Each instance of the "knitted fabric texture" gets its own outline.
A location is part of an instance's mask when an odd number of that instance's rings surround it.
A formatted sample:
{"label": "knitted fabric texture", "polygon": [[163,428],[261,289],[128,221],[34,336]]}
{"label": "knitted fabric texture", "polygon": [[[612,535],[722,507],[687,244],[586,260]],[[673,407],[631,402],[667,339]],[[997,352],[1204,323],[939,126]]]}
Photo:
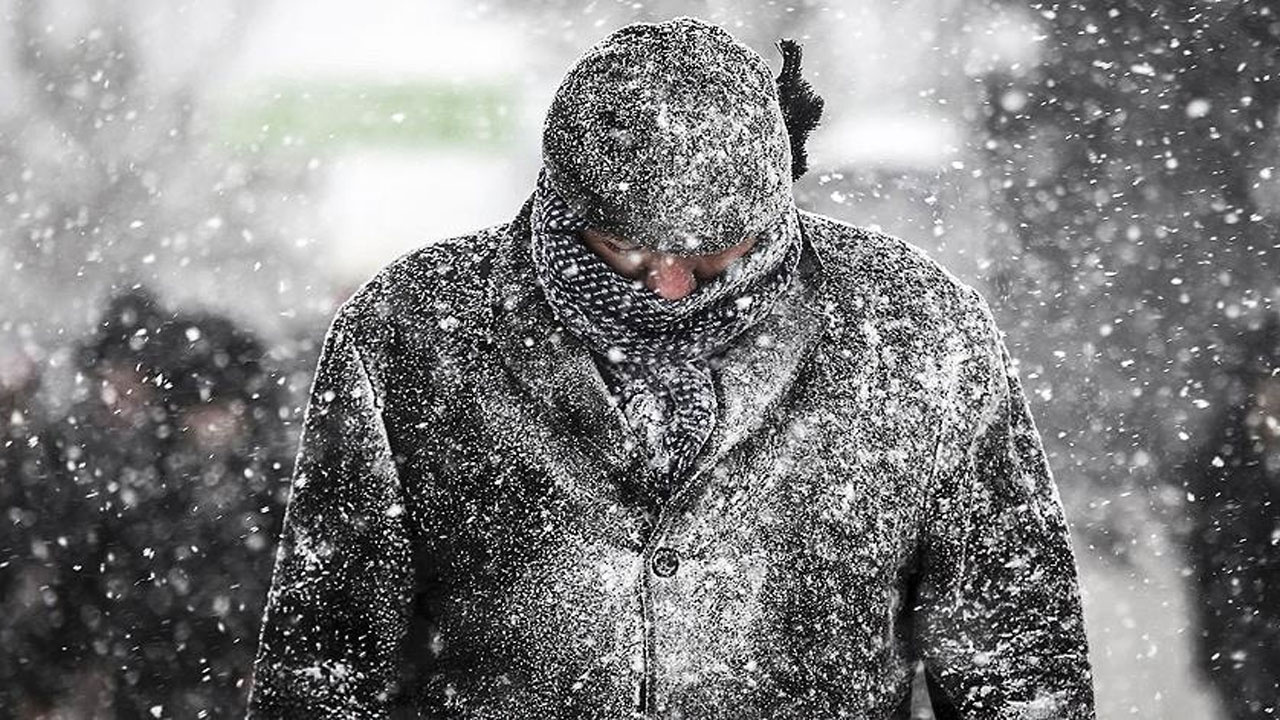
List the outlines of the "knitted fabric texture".
{"label": "knitted fabric texture", "polygon": [[589,224],[555,193],[543,172],[540,176],[531,221],[531,248],[537,279],[555,315],[567,328],[606,361],[598,364],[621,396],[625,417],[645,448],[660,496],[668,497],[693,462],[717,423],[718,406],[713,373],[714,356],[768,313],[794,279],[802,250],[796,210],[782,214],[760,237],[752,250],[686,297],[674,302],[660,297],[639,281],[617,273],[583,243],[577,234]]}
{"label": "knitted fabric texture", "polygon": [[553,98],[543,131],[543,161],[551,182],[563,200],[594,227],[662,252],[681,254],[715,253],[739,243],[747,236],[759,235],[792,204],[792,149],[777,85],[764,58],[720,28],[692,18],[680,18],[659,24],[637,23],[618,30],[587,51],[569,71]]}

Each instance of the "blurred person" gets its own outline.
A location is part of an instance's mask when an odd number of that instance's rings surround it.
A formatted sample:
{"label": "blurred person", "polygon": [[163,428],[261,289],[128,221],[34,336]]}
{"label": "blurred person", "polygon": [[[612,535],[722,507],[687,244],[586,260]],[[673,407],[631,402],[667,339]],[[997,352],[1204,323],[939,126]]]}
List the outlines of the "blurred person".
{"label": "blurred person", "polygon": [[48,472],[47,439],[44,435],[44,413],[36,401],[41,379],[36,363],[25,353],[11,348],[0,347],[0,507],[4,514],[0,519],[0,570],[0,597],[10,597],[18,576],[14,566],[22,561],[27,540],[21,531],[35,522],[29,515],[28,486],[37,482]]}
{"label": "blurred person", "polygon": [[56,673],[51,673],[49,647],[57,636],[57,613],[47,611],[48,591],[56,570],[55,523],[50,523],[49,513],[55,509],[41,502],[53,464],[47,416],[38,399],[41,377],[34,359],[14,346],[0,348],[0,717],[33,717],[51,707],[60,689]]}
{"label": "blurred person", "polygon": [[[72,412],[55,422],[47,419],[34,447],[43,447],[43,457],[38,464],[27,462],[19,473],[5,474],[7,557],[4,568],[3,650],[7,665],[5,708],[18,717],[37,717],[53,711],[73,717],[91,716],[104,701],[106,675],[98,670],[93,638],[101,623],[100,599],[92,578],[94,549],[99,540],[97,477],[118,477],[145,472],[155,455],[139,438],[151,389],[144,381],[142,354],[150,332],[158,328],[161,319],[151,295],[135,290],[115,297],[106,310],[96,334],[78,346],[75,357],[77,376]],[[20,424],[9,424],[9,432],[34,427],[34,414],[25,413]],[[35,379],[30,380],[23,404],[33,410]]]}
{"label": "blurred person", "polygon": [[790,186],[806,170],[805,138],[819,120],[822,102],[800,76],[800,47],[783,40],[781,74],[719,27],[683,18],[621,28],[585,53],[562,80],[544,125],[542,170],[535,191],[512,222],[427,246],[380,271],[340,309],[327,335],[312,390],[255,671],[249,714],[256,718],[788,718],[909,716],[914,670],[921,659],[939,718],[1094,718],[1093,697],[1076,570],[1059,498],[1015,368],[983,298],[904,241],[797,209]]}
{"label": "blurred person", "polygon": [[265,350],[257,339],[225,318],[204,314],[178,314],[160,330],[156,343],[159,387],[169,424],[159,459],[160,487],[117,505],[109,521],[112,551],[122,560],[109,566],[107,587],[115,580],[133,584],[133,597],[118,604],[116,625],[129,630],[129,661],[123,678],[129,685],[126,695],[140,713],[156,708],[171,717],[229,717],[243,715],[259,622],[271,569],[270,539],[278,533],[282,507],[279,479],[287,464],[282,455],[281,399],[271,371],[263,364]]}
{"label": "blurred person", "polygon": [[1272,719],[1280,715],[1280,315],[1272,312],[1260,329],[1244,334],[1239,358],[1228,371],[1227,391],[1220,400],[1224,409],[1208,441],[1184,467],[1190,524],[1186,549],[1191,566],[1197,626],[1197,663],[1218,694],[1232,720]]}
{"label": "blurred person", "polygon": [[94,717],[105,711],[117,717],[230,717],[242,715],[271,560],[269,539],[278,532],[283,502],[281,477],[287,477],[280,409],[282,402],[259,340],[222,316],[166,311],[146,291],[133,291],[114,298],[97,333],[79,352],[81,388],[60,440],[63,473],[53,492],[63,498],[61,547],[66,548],[55,598],[68,619],[59,665],[73,668],[80,679],[59,702],[59,711]]}

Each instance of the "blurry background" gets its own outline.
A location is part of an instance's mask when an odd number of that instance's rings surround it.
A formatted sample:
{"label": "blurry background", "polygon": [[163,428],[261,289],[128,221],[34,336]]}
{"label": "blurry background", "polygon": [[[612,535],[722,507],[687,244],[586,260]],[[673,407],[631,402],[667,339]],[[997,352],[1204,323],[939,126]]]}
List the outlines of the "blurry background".
{"label": "blurry background", "polygon": [[826,118],[810,142],[811,171],[796,185],[801,206],[905,237],[984,293],[1009,336],[1075,530],[1102,718],[1274,718],[1277,704],[1280,538],[1277,347],[1280,80],[1280,2],[1161,0],[1079,4],[993,0],[756,3],[643,1],[387,0],[358,4],[333,0],[0,0],[0,589],[0,717],[220,717],[240,714],[309,377],[325,327],[337,305],[382,264],[423,244],[511,219],[533,187],[542,117],[563,73],[581,51],[623,23],[693,14],[723,25],[779,68],[778,37],[802,41],[807,77],[826,99]]}

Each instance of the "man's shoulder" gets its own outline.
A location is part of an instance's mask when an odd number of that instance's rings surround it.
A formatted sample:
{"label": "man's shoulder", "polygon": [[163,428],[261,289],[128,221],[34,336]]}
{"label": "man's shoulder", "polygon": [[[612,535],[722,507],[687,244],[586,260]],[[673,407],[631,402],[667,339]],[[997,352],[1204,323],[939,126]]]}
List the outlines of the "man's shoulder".
{"label": "man's shoulder", "polygon": [[842,291],[841,295],[870,294],[883,299],[910,300],[914,298],[934,302],[972,302],[978,294],[974,288],[957,277],[919,247],[897,236],[823,215],[804,212],[805,226],[810,238],[822,260],[828,278]]}
{"label": "man's shoulder", "polygon": [[362,328],[360,334],[367,343],[375,344],[396,326],[420,334],[461,330],[473,326],[487,311],[488,286],[496,258],[503,243],[511,241],[512,223],[508,222],[430,242],[404,254],[386,265],[361,286],[344,304],[338,315],[347,318],[348,326]]}
{"label": "man's shoulder", "polygon": [[959,278],[919,247],[897,236],[816,213],[802,212],[807,234],[822,262],[825,282],[833,284],[827,294],[833,310],[850,322],[913,328],[915,336],[959,333],[984,334],[992,328],[991,311],[982,295],[972,286]]}

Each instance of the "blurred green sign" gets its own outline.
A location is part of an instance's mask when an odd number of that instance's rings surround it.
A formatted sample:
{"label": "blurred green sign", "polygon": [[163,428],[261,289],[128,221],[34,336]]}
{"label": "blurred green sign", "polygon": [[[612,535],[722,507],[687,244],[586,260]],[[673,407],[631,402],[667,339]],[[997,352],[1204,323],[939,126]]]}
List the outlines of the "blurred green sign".
{"label": "blurred green sign", "polygon": [[515,91],[511,87],[495,85],[421,82],[386,85],[362,83],[294,84],[276,87],[237,109],[221,125],[228,143],[269,147],[300,146],[312,149],[351,145],[408,146],[466,146],[476,149],[503,149],[512,136]]}

